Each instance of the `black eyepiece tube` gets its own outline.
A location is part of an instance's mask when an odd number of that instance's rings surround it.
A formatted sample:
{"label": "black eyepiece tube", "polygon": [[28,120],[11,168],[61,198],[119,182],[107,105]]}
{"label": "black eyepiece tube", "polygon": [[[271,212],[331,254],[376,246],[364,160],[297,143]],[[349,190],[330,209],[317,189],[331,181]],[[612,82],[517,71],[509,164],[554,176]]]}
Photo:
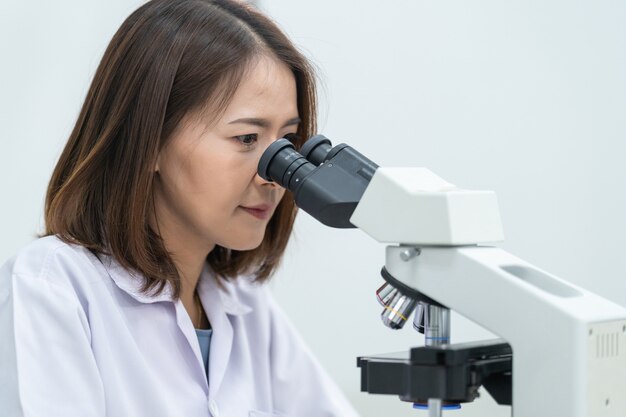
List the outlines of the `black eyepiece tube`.
{"label": "black eyepiece tube", "polygon": [[338,228],[355,228],[349,220],[378,166],[360,153],[346,144],[342,144],[333,148],[330,140],[320,134],[309,139],[302,148],[302,154],[298,152],[290,141],[283,138],[270,145],[261,157],[258,167],[258,174],[266,180],[275,182],[293,193],[296,205],[326,225]]}
{"label": "black eyepiece tube", "polygon": [[303,157],[296,151],[294,145],[288,140],[283,138],[276,141],[269,146],[263,154],[259,162],[258,169],[258,174],[267,181],[276,181],[277,178],[282,178],[282,171],[292,162]]}
{"label": "black eyepiece tube", "polygon": [[327,157],[331,150],[332,146],[331,141],[323,135],[315,135],[306,141],[300,150],[300,152],[305,158],[316,166],[318,166],[325,161]]}
{"label": "black eyepiece tube", "polygon": [[295,149],[291,142],[284,138],[276,141],[264,152],[259,163],[258,170],[259,175],[266,180],[275,182],[294,193],[303,178],[316,168],[299,153]]}

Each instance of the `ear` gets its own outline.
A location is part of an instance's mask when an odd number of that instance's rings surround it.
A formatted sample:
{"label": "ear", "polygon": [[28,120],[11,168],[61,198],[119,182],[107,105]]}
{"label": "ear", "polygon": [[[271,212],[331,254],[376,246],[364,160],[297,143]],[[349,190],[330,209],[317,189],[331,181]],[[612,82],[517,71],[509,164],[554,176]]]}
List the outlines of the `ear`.
{"label": "ear", "polygon": [[154,173],[159,173],[160,169],[160,165],[161,153],[160,151],[157,157],[157,160],[155,164],[154,171]]}

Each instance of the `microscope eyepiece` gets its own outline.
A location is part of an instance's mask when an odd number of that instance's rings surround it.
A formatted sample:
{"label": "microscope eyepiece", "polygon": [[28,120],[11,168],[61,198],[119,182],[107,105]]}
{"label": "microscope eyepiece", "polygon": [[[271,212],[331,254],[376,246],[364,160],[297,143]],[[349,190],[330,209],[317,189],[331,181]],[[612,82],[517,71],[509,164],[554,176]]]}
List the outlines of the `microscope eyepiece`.
{"label": "microscope eyepiece", "polygon": [[342,144],[332,147],[331,141],[322,135],[316,135],[306,141],[299,152],[287,138],[280,139],[270,145],[261,156],[257,169],[258,175],[268,181],[274,182],[292,192],[296,206],[302,209],[327,226],[339,228],[355,228],[350,219],[378,167],[376,164],[348,145]]}
{"label": "microscope eyepiece", "polygon": [[276,171],[272,162],[278,154],[282,153],[286,156],[290,155],[292,151],[297,154],[294,146],[289,140],[282,138],[271,144],[262,155],[258,167],[258,174],[267,181],[275,181],[270,174],[270,167],[273,168],[272,171]]}
{"label": "microscope eyepiece", "polygon": [[272,181],[293,192],[299,186],[302,179],[308,174],[314,170],[315,166],[296,150],[293,144],[289,140],[282,138],[271,144],[263,154],[258,165],[258,172],[261,177],[268,181]]}
{"label": "microscope eyepiece", "polygon": [[300,152],[305,158],[316,166],[318,166],[325,161],[332,148],[332,144],[330,140],[323,135],[315,135],[306,141],[302,147]]}

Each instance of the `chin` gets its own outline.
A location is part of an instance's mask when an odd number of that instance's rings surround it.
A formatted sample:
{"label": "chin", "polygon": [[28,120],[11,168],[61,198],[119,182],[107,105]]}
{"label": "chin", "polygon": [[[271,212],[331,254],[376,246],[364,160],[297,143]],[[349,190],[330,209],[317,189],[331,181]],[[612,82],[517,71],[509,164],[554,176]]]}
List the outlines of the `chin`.
{"label": "chin", "polygon": [[246,240],[241,240],[228,242],[222,246],[228,248],[232,250],[241,251],[250,251],[255,249],[259,247],[263,241],[263,235],[259,238],[253,238]]}

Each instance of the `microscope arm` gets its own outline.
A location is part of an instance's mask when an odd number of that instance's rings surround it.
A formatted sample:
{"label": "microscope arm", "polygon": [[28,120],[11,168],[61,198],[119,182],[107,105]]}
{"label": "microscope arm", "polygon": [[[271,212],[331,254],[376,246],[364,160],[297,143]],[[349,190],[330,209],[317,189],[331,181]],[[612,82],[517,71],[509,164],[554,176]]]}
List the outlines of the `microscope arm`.
{"label": "microscope arm", "polygon": [[[502,233],[495,194],[488,192],[459,190],[445,186],[443,180],[431,179],[426,185],[422,169],[378,168],[351,219],[354,224],[379,241],[397,243],[386,248],[385,269],[395,280],[476,322],[508,342],[513,350],[513,405],[515,417],[590,417],[626,415],[626,400],[623,381],[626,374],[626,309],[537,268],[499,248],[483,245],[490,241],[501,240]],[[407,248],[420,248],[411,252],[414,256],[407,256]]]}
{"label": "microscope arm", "polygon": [[626,373],[626,311],[621,307],[545,272],[498,248],[475,246],[445,248],[441,247],[422,248],[420,255],[405,262],[402,257],[405,246],[388,246],[386,256],[386,269],[396,279],[456,311],[506,340],[511,346],[513,353],[513,403],[516,417],[528,417],[542,415],[572,417],[623,416],[626,409],[623,380]]}

